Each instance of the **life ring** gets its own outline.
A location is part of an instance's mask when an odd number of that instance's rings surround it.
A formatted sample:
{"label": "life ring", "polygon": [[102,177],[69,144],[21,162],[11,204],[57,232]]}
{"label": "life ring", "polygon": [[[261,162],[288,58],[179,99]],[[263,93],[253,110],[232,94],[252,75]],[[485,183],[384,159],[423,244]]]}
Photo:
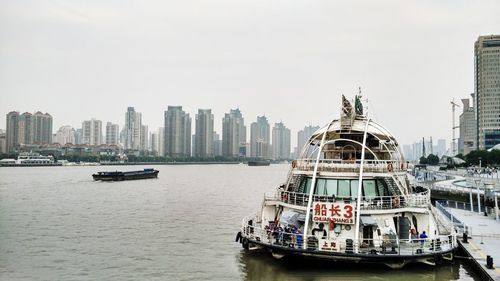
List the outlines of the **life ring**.
{"label": "life ring", "polygon": [[393,167],[391,163],[390,162],[387,166],[387,170],[390,172],[394,171],[393,170]]}
{"label": "life ring", "polygon": [[399,197],[395,196],[397,197],[394,197],[392,201],[393,207],[394,208],[399,208],[400,204],[400,202]]}
{"label": "life ring", "polygon": [[292,167],[293,169],[296,168],[297,164],[296,160],[293,160],[292,163]]}
{"label": "life ring", "polygon": [[288,194],[284,192],[282,194],[282,201],[285,202],[288,200]]}

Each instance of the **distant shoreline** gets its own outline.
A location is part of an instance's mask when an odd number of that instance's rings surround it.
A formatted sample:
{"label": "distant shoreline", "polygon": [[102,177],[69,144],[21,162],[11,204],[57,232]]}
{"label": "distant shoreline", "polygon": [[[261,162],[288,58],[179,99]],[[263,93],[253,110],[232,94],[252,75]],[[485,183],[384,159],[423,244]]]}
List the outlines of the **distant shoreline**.
{"label": "distant shoreline", "polygon": [[72,167],[95,166],[124,166],[151,165],[149,166],[158,165],[209,165],[222,164],[226,165],[235,164],[245,164],[247,163],[236,161],[208,161],[204,162],[130,162],[122,163],[116,162],[92,163],[74,164],[64,165],[60,163],[46,164],[4,164],[0,165],[0,169],[2,167]]}

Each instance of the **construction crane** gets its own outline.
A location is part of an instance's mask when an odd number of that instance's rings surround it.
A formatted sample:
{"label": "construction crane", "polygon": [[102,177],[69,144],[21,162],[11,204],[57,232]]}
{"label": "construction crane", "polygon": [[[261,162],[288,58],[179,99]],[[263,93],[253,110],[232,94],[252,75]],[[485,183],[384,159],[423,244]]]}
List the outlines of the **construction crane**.
{"label": "construction crane", "polygon": [[456,140],[455,133],[455,129],[459,128],[459,126],[456,126],[455,123],[455,107],[460,107],[460,105],[454,102],[454,99],[452,99],[451,103],[450,101],[452,108],[452,146],[451,150],[452,154],[451,156],[453,157],[453,156],[457,155],[456,147],[455,143],[457,139]]}

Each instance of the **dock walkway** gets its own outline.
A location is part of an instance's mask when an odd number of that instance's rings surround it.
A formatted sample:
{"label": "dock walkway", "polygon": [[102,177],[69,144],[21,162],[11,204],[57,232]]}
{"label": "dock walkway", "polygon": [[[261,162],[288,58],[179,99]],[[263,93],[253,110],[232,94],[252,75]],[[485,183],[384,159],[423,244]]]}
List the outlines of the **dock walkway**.
{"label": "dock walkway", "polygon": [[[471,212],[470,210],[464,210],[447,207],[447,211],[453,215],[457,219],[472,229],[467,244],[460,240],[460,243],[465,250],[473,259],[483,272],[492,280],[500,280],[500,220],[495,220],[495,217],[491,216],[484,216],[484,213]],[[494,264],[493,269],[486,268],[487,261],[486,260],[488,255],[492,257],[495,264]]]}

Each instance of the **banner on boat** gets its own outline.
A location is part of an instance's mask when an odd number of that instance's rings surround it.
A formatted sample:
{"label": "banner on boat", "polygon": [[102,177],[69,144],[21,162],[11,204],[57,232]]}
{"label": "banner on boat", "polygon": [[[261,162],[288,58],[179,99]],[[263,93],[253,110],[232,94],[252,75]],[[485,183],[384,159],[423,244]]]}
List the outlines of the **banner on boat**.
{"label": "banner on boat", "polygon": [[354,205],[352,204],[341,203],[319,202],[313,202],[313,222],[332,222],[340,224],[354,224]]}

